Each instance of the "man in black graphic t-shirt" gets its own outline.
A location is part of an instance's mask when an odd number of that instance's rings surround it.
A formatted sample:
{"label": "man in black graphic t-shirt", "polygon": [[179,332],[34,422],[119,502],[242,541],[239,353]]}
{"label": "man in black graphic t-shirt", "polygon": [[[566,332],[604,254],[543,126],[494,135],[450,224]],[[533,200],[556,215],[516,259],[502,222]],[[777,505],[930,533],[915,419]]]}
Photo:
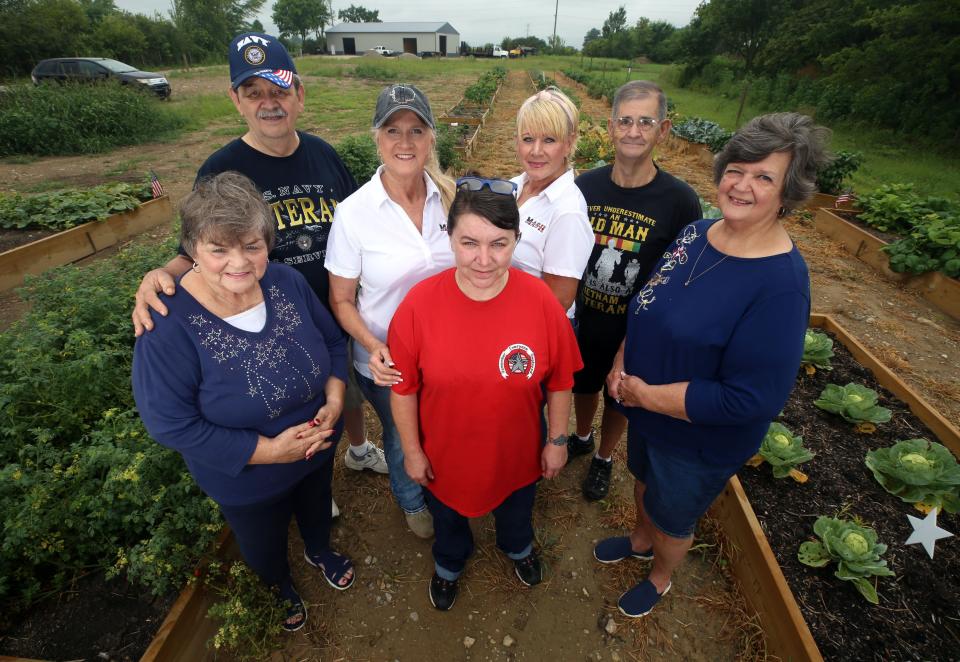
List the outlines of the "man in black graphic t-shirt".
{"label": "man in black graphic t-shirt", "polygon": [[[616,151],[615,164],[600,167],[582,174],[575,180],[587,202],[589,219],[594,231],[595,244],[581,283],[577,298],[578,341],[585,368],[576,374],[573,389],[577,432],[568,438],[569,457],[590,453],[594,448],[592,423],[606,379],[625,334],[627,303],[642,286],[667,245],[683,227],[701,216],[699,199],[690,186],[657,167],[653,160],[653,149],[670,132],[670,121],[666,117],[666,100],[660,87],[645,81],[631,81],[617,90],[608,129]],[[610,405],[611,400],[605,396],[598,451],[591,462],[583,487],[584,496],[590,500],[602,499],[608,493],[612,464],[612,453],[626,427],[626,419]]]}

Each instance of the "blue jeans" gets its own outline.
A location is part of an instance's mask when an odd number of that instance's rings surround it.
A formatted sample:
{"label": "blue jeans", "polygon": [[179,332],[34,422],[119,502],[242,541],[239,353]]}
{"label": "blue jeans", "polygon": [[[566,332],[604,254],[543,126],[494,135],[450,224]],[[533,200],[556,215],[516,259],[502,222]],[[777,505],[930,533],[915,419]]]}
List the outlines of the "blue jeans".
{"label": "blue jeans", "polygon": [[398,431],[395,426],[390,406],[390,388],[376,385],[373,380],[357,372],[356,375],[359,386],[366,399],[373,407],[381,423],[383,430],[383,449],[388,467],[391,490],[400,507],[408,514],[423,511],[426,507],[421,486],[410,479],[404,468],[404,458]]}
{"label": "blue jeans", "polygon": [[[436,572],[441,578],[451,581],[458,579],[474,549],[474,541],[468,518],[437,499],[429,490],[425,490],[428,506],[433,517],[435,532],[435,540],[432,547]],[[532,524],[532,514],[537,486],[536,482],[512,492],[500,505],[493,509],[497,546],[513,561],[527,557],[533,549],[534,532]]]}

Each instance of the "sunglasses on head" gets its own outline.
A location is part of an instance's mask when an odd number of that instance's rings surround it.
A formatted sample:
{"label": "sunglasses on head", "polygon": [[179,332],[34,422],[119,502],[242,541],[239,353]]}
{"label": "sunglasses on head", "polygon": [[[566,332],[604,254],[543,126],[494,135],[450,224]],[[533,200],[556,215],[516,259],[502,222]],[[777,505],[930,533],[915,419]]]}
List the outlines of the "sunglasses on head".
{"label": "sunglasses on head", "polygon": [[517,189],[517,184],[509,180],[480,178],[480,177],[467,176],[459,178],[456,182],[457,189],[465,189],[472,192],[476,192],[480,191],[485,187],[494,193],[504,195],[513,195]]}

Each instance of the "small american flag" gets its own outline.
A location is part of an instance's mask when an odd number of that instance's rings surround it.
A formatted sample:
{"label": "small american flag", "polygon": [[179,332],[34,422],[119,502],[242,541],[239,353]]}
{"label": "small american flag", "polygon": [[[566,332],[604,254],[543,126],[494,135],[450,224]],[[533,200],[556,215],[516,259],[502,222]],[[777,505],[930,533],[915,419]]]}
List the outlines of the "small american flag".
{"label": "small american flag", "polygon": [[150,174],[151,185],[152,195],[153,199],[158,198],[164,195],[164,190],[155,172],[151,171]]}
{"label": "small american flag", "polygon": [[845,192],[838,196],[833,207],[838,208],[844,204],[852,202],[855,198],[854,192]]}

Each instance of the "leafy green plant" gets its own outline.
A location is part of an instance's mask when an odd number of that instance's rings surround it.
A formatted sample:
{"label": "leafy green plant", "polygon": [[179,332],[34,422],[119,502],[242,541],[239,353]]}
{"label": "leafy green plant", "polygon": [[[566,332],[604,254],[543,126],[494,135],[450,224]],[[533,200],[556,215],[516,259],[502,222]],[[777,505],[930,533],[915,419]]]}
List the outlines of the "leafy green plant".
{"label": "leafy green plant", "polygon": [[857,521],[848,521],[822,516],[817,518],[813,528],[820,541],[806,541],[799,546],[798,559],[801,563],[813,567],[824,567],[835,561],[838,565],[834,575],[839,579],[852,582],[857,590],[872,604],[878,604],[879,600],[875,586],[868,578],[876,576],[895,576],[881,557],[887,550],[887,545],[877,542],[877,534],[872,528],[866,527]]}
{"label": "leafy green plant", "polygon": [[858,204],[862,210],[857,219],[882,232],[906,235],[917,222],[927,213],[922,200],[915,192],[912,184],[887,184],[878,187],[870,193],[858,195]]}
{"label": "leafy green plant", "polygon": [[[759,454],[764,460],[772,466],[774,478],[784,478],[790,476],[792,471],[800,464],[808,461],[814,457],[813,453],[803,446],[803,439],[799,436],[794,436],[790,430],[781,424],[772,422],[761,443]],[[805,482],[801,478],[798,482]]]}
{"label": "leafy green plant", "polygon": [[463,167],[463,161],[459,153],[455,148],[459,143],[461,138],[469,131],[469,126],[462,124],[454,126],[444,123],[437,124],[436,132],[437,136],[436,148],[438,160],[442,170],[457,170]]}
{"label": "leafy green plant", "polygon": [[0,154],[8,155],[19,154],[52,155],[97,153],[120,146],[143,143],[172,133],[186,125],[189,120],[158,99],[139,90],[111,82],[97,85],[48,85],[34,86],[28,83],[8,86],[0,97]]}
{"label": "leafy green plant", "polygon": [[819,408],[838,415],[848,422],[858,424],[876,424],[886,422],[891,419],[891,411],[877,404],[879,396],[876,391],[854,383],[850,383],[845,386],[828,384],[814,403]]}
{"label": "leafy green plant", "polygon": [[368,132],[346,137],[336,145],[336,150],[347,169],[354,178],[358,185],[362,185],[371,179],[380,164],[380,160],[375,142]]}
{"label": "leafy green plant", "polygon": [[83,190],[75,189],[24,196],[17,194],[0,194],[0,228],[9,229],[39,228],[60,231],[91,221],[104,219],[113,214],[131,210],[152,197],[149,182],[141,184],[118,183],[99,186]]}
{"label": "leafy green plant", "polygon": [[805,332],[804,343],[804,348],[801,363],[807,370],[808,374],[813,374],[817,368],[824,370],[832,370],[830,359],[834,356],[833,347],[833,340],[823,333],[809,329]]}
{"label": "leafy green plant", "polygon": [[230,652],[230,657],[239,660],[265,660],[283,646],[281,623],[285,612],[275,593],[269,590],[247,565],[240,561],[234,561],[228,568],[219,562],[210,563],[204,578],[205,584],[219,599],[208,611],[207,616],[218,621],[218,628],[213,638],[208,642],[208,646],[218,651]]}
{"label": "leafy green plant", "polygon": [[715,122],[697,117],[691,117],[675,123],[670,130],[676,135],[692,142],[706,144],[712,153],[716,153],[722,150],[734,133],[725,130]]}
{"label": "leafy green plant", "polygon": [[862,153],[839,150],[835,154],[833,160],[826,166],[817,171],[817,189],[822,193],[833,195],[838,195],[843,192],[843,183],[848,178],[859,168],[863,161]]}
{"label": "leafy green plant", "polygon": [[960,511],[960,466],[950,450],[938,443],[922,439],[912,439],[898,442],[891,447],[868,451],[864,462],[879,483],[889,492],[905,502],[917,505],[919,509],[926,511],[935,507],[953,514]]}

